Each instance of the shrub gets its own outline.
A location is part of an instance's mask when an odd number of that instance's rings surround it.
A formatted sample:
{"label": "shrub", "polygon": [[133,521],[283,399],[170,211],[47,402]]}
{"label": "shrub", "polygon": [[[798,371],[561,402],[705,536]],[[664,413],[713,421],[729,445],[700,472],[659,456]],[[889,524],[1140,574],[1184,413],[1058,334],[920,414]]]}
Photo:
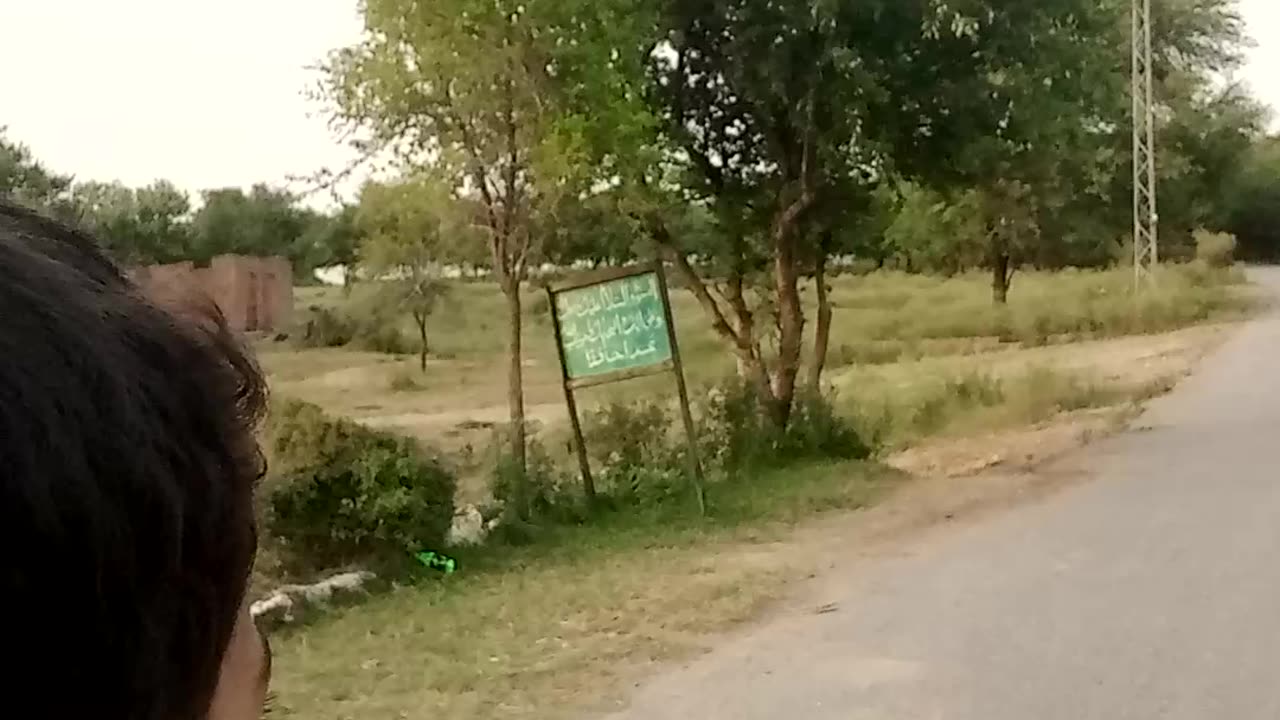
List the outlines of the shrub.
{"label": "shrub", "polygon": [[1213,232],[1203,229],[1194,231],[1195,253],[1196,259],[1203,262],[1212,268],[1224,268],[1234,266],[1235,259],[1234,255],[1237,247],[1237,240],[1235,236],[1229,233]]}
{"label": "shrub", "polygon": [[357,331],[356,323],[350,318],[332,309],[313,305],[308,311],[303,330],[298,342],[302,347],[315,348],[344,346],[351,342]]}
{"label": "shrub", "polygon": [[453,473],[410,439],[370,429],[347,420],[330,418],[314,405],[291,401],[273,409],[267,428],[267,441],[273,467],[267,485],[267,527],[295,563],[312,568],[331,566],[374,556],[442,547],[453,517],[456,482]]}
{"label": "shrub", "polygon": [[787,429],[782,435],[780,460],[799,459],[864,459],[872,455],[872,448],[846,420],[835,413],[832,403],[825,397],[804,392],[796,400]]}
{"label": "shrub", "polygon": [[299,342],[300,346],[312,348],[355,346],[367,351],[398,355],[407,355],[417,351],[416,343],[405,337],[397,323],[376,313],[359,313],[354,315],[329,308],[314,306],[309,310]]}
{"label": "shrub", "polygon": [[616,402],[589,413],[584,422],[584,436],[596,469],[597,491],[627,505],[654,505],[667,501],[682,493],[688,486],[686,459],[687,446],[683,436],[675,435],[673,430],[679,426],[667,405],[655,401],[639,401],[627,404]]}
{"label": "shrub", "polygon": [[[524,482],[529,494],[529,504],[533,519],[575,523],[585,520],[586,510],[583,497],[577,490],[571,477],[561,471],[544,444],[535,438],[530,438],[527,443]],[[491,489],[495,500],[505,506],[515,501],[515,490],[521,475],[518,465],[511,455],[509,437],[504,429],[495,434],[490,446],[490,454],[495,474]],[[506,539],[519,544],[522,536],[507,534]]]}
{"label": "shrub", "polygon": [[372,352],[394,355],[408,355],[418,352],[417,341],[411,342],[394,322],[384,321],[376,317],[371,317],[358,324],[352,343],[361,349]]}
{"label": "shrub", "polygon": [[785,429],[781,429],[773,422],[754,389],[744,381],[734,380],[712,390],[701,410],[704,453],[717,468],[731,475],[746,469],[777,467],[796,461],[810,459],[864,459],[872,453],[872,447],[850,423],[836,414],[828,398],[801,393],[796,399],[790,420]]}

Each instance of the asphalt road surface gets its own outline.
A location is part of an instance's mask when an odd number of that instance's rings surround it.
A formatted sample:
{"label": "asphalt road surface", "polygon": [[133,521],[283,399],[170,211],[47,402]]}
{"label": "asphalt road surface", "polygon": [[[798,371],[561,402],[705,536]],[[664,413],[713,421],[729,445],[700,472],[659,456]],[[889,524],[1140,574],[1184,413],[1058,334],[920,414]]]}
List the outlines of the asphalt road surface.
{"label": "asphalt road surface", "polygon": [[[794,612],[729,641],[713,652],[638,689],[618,720],[872,720],[1274,720],[1280,717],[1280,339],[1280,314],[1271,313],[1241,329],[1173,394],[1156,402],[1140,424],[1146,428],[1100,443],[1069,460],[1096,477],[1031,505],[938,532],[891,557],[859,561],[823,580],[820,594],[839,609],[828,614]],[[1280,296],[1280,269],[1254,270],[1252,279]]]}

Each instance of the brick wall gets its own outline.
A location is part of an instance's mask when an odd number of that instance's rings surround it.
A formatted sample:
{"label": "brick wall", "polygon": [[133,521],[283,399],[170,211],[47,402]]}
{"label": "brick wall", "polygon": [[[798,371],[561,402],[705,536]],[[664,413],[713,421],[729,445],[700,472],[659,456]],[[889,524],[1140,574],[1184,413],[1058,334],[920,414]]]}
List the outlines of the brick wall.
{"label": "brick wall", "polygon": [[175,297],[194,292],[202,294],[213,300],[224,314],[230,327],[239,332],[276,332],[289,328],[293,314],[292,270],[288,260],[278,257],[264,258],[230,255],[213,258],[208,268],[197,268],[190,262],[186,262],[135,269],[132,274],[136,282],[148,292],[161,297]]}

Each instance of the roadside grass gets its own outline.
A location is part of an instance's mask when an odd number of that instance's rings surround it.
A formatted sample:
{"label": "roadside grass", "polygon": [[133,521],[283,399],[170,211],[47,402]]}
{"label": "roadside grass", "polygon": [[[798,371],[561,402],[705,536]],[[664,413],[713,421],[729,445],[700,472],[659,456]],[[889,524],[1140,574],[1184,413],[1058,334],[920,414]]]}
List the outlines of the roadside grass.
{"label": "roadside grass", "polygon": [[[837,405],[864,435],[889,451],[907,448],[930,437],[984,432],[1045,422],[1060,413],[1141,403],[1170,391],[1179,378],[1173,374],[1160,374],[1131,378],[1104,378],[1088,372],[1072,372],[1034,364],[1003,370],[976,370],[956,362],[935,361],[915,364],[914,373],[903,368],[873,369],[859,374],[855,380],[847,377]],[[890,379],[907,373],[907,379]]]}
{"label": "roadside grass", "polygon": [[711,518],[699,519],[688,504],[631,515],[611,515],[590,526],[548,529],[529,547],[496,546],[457,553],[463,570],[453,577],[429,578],[370,598],[359,606],[339,609],[311,626],[288,630],[273,640],[277,657],[273,716],[323,720],[345,718],[555,718],[604,702],[616,689],[619,681],[647,665],[684,656],[704,646],[708,638],[756,615],[810,568],[805,560],[770,551],[768,543],[783,538],[794,523],[826,511],[855,509],[871,504],[891,488],[899,475],[870,463],[814,464],[718,486]]}

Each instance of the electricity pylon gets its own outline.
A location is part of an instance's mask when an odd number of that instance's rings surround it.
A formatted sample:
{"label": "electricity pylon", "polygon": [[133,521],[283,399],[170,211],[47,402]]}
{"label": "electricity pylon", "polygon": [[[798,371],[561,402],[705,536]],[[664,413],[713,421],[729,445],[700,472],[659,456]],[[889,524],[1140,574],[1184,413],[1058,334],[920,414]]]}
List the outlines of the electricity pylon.
{"label": "electricity pylon", "polygon": [[1136,288],[1140,292],[1154,283],[1154,272],[1159,260],[1156,170],[1155,111],[1153,92],[1153,61],[1151,33],[1151,0],[1133,0],[1132,85],[1133,117],[1134,231],[1134,263]]}

